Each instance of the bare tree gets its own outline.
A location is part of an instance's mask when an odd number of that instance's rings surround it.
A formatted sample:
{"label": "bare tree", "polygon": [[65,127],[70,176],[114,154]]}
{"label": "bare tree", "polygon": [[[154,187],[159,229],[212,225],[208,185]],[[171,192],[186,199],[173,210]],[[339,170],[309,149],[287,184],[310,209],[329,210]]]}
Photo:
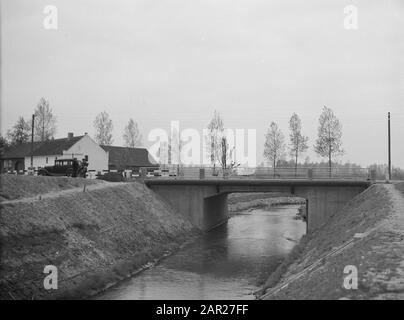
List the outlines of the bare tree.
{"label": "bare tree", "polygon": [[308,137],[303,135],[301,131],[301,121],[299,117],[295,112],[292,116],[289,121],[290,135],[290,154],[294,157],[295,163],[295,177],[297,174],[297,170],[298,158],[300,154],[305,152],[308,148]]}
{"label": "bare tree", "polygon": [[163,168],[165,168],[168,163],[169,165],[169,161],[172,160],[169,158],[169,154],[168,149],[169,151],[169,145],[168,141],[160,141],[160,146],[157,153],[157,157],[159,158],[159,164],[163,165]]}
{"label": "bare tree", "polygon": [[113,127],[112,121],[109,117],[108,113],[106,111],[102,111],[104,112],[99,113],[96,118],[94,122],[94,127],[96,132],[95,135],[95,140],[101,145],[111,145],[113,141],[112,137],[112,133]]}
{"label": "bare tree", "polygon": [[282,158],[284,155],[285,144],[284,143],[284,137],[281,131],[275,122],[271,122],[270,127],[267,132],[265,139],[264,152],[264,157],[268,159],[273,165],[273,173],[275,177],[276,164],[278,160]]}
{"label": "bare tree", "polygon": [[31,127],[29,123],[30,122],[25,121],[23,117],[21,116],[20,116],[17,121],[15,125],[13,126],[11,130],[8,130],[7,135],[9,140],[12,145],[15,145],[23,143],[28,142],[31,135]]}
{"label": "bare tree", "polygon": [[222,168],[223,174],[223,176],[226,176],[229,170],[230,170],[236,166],[235,162],[233,158],[234,152],[234,146],[233,148],[229,145],[227,137],[224,134],[220,139],[220,146],[217,151],[217,158],[219,163]]}
{"label": "bare tree", "polygon": [[324,107],[319,119],[318,136],[316,142],[314,146],[315,152],[322,157],[328,157],[329,169],[329,174],[331,177],[332,162],[332,158],[335,156],[341,155],[345,152],[342,148],[342,126],[338,118],[336,117],[331,109],[325,106]]}
{"label": "bare tree", "polygon": [[48,140],[53,139],[56,132],[56,118],[53,114],[53,112],[49,105],[49,101],[42,97],[39,102],[35,111],[35,126],[34,131],[36,141],[44,141]]}
{"label": "bare tree", "polygon": [[180,169],[182,165],[181,162],[181,152],[184,145],[183,141],[181,140],[180,131],[176,129],[178,128],[173,128],[173,130],[168,138],[168,163],[172,165],[175,164],[177,165],[177,174],[179,177],[180,173]]}
{"label": "bare tree", "polygon": [[214,167],[219,160],[217,156],[223,152],[221,152],[222,144],[222,138],[224,135],[224,125],[223,120],[218,112],[215,109],[213,117],[208,126],[208,144],[209,152],[211,163]]}
{"label": "bare tree", "polygon": [[181,151],[183,144],[182,144],[179,130],[176,129],[178,128],[173,128],[171,133],[168,137],[167,147],[168,149],[168,164],[179,164],[181,161],[180,157]]}
{"label": "bare tree", "polygon": [[131,147],[132,148],[136,147],[141,146],[142,142],[142,136],[139,131],[138,126],[138,124],[131,118],[128,123],[124,130],[123,138],[124,140],[125,146]]}

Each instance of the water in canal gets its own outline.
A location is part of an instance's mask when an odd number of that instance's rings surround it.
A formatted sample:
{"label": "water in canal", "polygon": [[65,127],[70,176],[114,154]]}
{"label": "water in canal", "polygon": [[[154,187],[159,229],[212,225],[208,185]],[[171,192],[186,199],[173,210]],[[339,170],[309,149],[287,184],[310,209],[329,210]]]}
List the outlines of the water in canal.
{"label": "water in canal", "polygon": [[259,283],[265,279],[282,261],[305,232],[306,224],[300,220],[295,220],[294,217],[298,209],[299,205],[288,205],[267,210],[257,209],[246,211],[234,216],[225,224],[206,234],[200,239],[184,248],[177,253],[163,260],[160,264],[137,275],[113,287],[97,298],[101,299],[206,299],[254,299],[253,292],[259,289]]}

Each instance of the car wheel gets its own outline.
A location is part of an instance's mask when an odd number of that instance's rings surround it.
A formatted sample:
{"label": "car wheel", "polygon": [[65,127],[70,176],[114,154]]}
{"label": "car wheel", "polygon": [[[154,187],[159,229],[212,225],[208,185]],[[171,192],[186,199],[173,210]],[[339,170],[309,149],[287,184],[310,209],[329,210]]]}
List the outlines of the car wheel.
{"label": "car wheel", "polygon": [[68,169],[67,171],[66,169],[66,176],[71,177],[73,174],[73,170],[72,169]]}

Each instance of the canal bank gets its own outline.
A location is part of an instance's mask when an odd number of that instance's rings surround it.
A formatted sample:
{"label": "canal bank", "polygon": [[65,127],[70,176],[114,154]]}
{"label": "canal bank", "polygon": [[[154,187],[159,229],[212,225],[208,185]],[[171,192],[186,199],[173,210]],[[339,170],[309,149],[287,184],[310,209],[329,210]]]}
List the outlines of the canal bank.
{"label": "canal bank", "polygon": [[[0,299],[34,299],[83,298],[88,297],[133,274],[163,257],[177,250],[187,242],[199,237],[200,232],[179,214],[171,210],[167,205],[145,186],[139,183],[111,183],[99,181],[88,181],[83,179],[31,176],[21,176],[1,175],[0,205],[1,213],[0,235],[1,249],[0,276]],[[48,265],[56,266],[58,273],[58,290],[44,290],[44,268]]]}
{"label": "canal bank", "polygon": [[[261,299],[404,299],[404,183],[396,184],[375,184],[349,202],[341,211],[337,212],[327,224],[320,229],[304,237],[300,243],[268,279],[261,294]],[[357,281],[357,287],[353,285]]]}

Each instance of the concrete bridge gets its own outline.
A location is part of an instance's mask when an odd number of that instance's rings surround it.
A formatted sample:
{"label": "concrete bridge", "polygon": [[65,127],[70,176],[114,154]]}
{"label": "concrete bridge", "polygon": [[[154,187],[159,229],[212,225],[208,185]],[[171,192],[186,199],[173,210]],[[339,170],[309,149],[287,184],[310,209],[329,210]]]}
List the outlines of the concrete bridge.
{"label": "concrete bridge", "polygon": [[306,180],[300,179],[206,179],[145,179],[145,184],[152,190],[159,195],[176,210],[189,219],[194,225],[203,230],[208,230],[228,220],[227,195],[236,192],[266,192],[277,193],[304,198],[308,207],[308,232],[312,231],[328,221],[329,217],[342,208],[347,202],[370,186],[371,181],[367,180],[331,179]]}

